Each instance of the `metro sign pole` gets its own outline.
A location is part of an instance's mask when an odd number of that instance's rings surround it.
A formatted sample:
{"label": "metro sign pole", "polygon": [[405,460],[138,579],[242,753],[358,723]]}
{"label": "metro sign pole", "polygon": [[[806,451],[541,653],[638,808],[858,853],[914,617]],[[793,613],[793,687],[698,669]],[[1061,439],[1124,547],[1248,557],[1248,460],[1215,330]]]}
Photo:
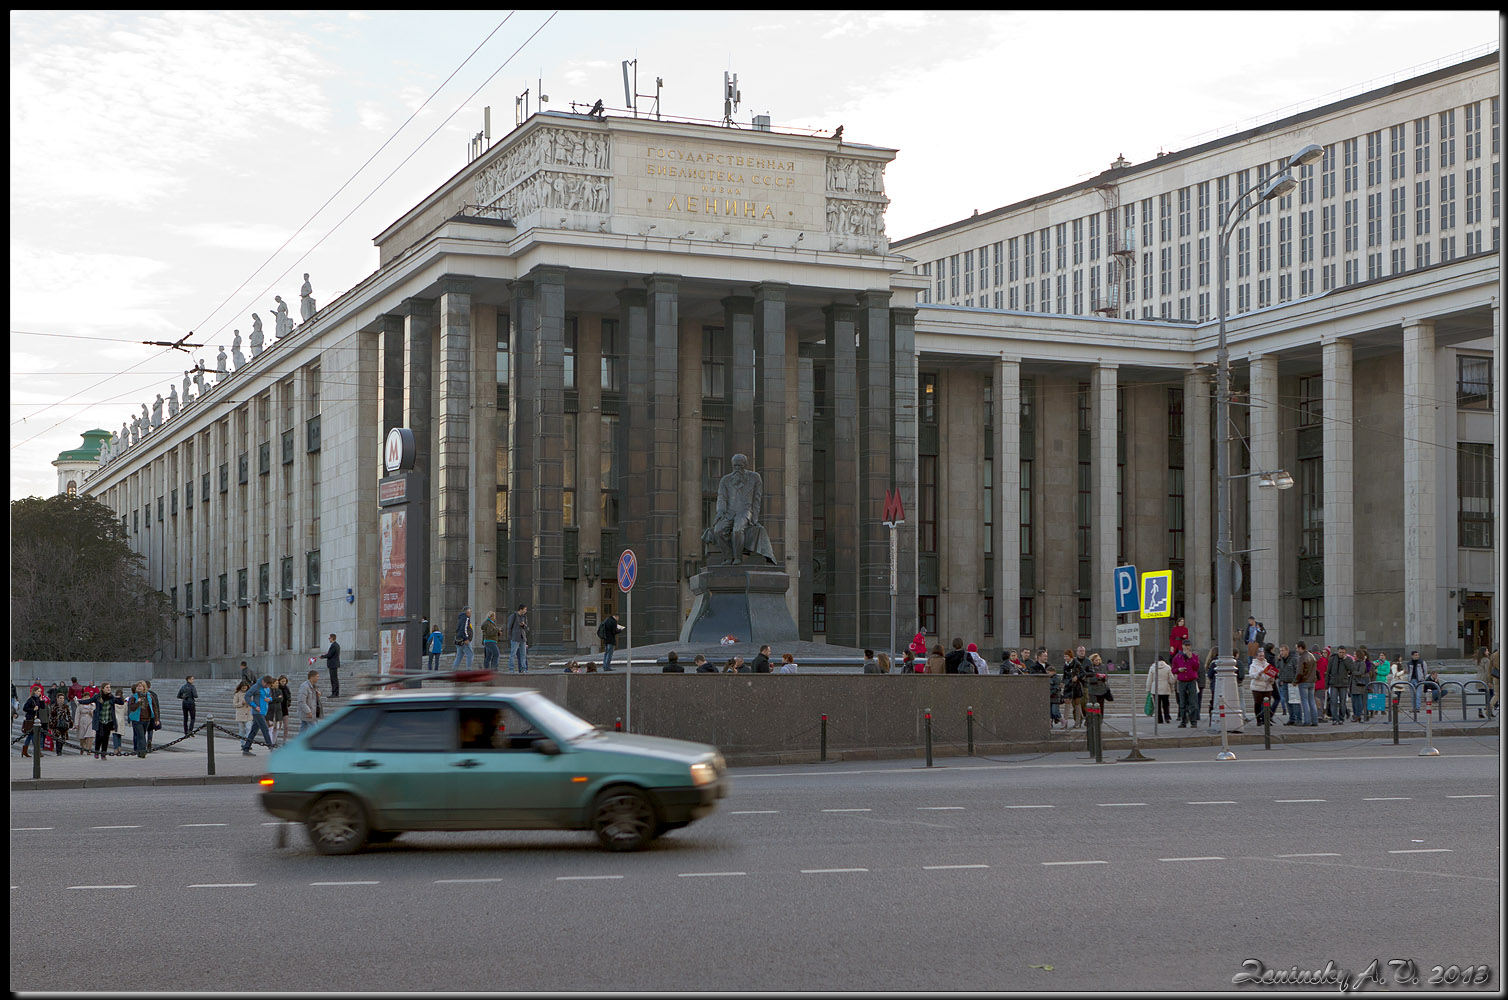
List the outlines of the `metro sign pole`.
{"label": "metro sign pole", "polygon": [[896,637],[895,630],[896,620],[896,598],[898,594],[898,527],[904,523],[904,512],[899,491],[887,489],[884,503],[882,524],[889,529],[890,549],[890,654],[894,668]]}

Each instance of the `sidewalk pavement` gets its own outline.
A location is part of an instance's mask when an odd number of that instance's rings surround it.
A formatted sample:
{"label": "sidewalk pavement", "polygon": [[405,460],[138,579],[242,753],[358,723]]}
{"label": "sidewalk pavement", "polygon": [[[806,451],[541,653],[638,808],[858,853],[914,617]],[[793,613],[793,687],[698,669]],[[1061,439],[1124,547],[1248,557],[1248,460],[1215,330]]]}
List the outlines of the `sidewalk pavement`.
{"label": "sidewalk pavement", "polygon": [[[10,746],[12,789],[35,789],[128,786],[251,783],[267,770],[271,752],[264,745],[254,745],[252,757],[242,755],[239,738],[217,729],[214,736],[215,775],[208,775],[208,735],[202,722],[195,734],[184,740],[182,730],[169,725],[154,734],[154,750],[144,759],[131,754],[131,737],[129,732],[122,741],[122,752],[99,761],[91,753],[81,753],[77,744],[69,740],[61,756],[46,751],[41,758],[41,780],[33,780],[34,759],[22,756],[19,743]],[[297,721],[289,724],[289,737],[297,734]],[[12,726],[11,740],[20,735],[19,725]],[[224,728],[236,732],[233,721]]]}

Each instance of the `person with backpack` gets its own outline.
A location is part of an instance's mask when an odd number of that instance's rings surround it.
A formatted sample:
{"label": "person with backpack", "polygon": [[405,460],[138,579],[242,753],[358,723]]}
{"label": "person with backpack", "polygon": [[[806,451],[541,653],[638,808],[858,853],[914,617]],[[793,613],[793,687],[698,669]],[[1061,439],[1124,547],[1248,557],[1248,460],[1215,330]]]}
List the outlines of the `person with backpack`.
{"label": "person with backpack", "polygon": [[468,670],[473,666],[474,656],[471,645],[474,635],[471,613],[471,608],[467,605],[459,615],[455,634],[456,654],[452,667],[452,671],[461,669],[461,662],[464,657]]}
{"label": "person with backpack", "polygon": [[598,626],[597,635],[603,644],[602,670],[609,671],[613,669],[611,664],[620,633],[628,630],[622,626],[614,613],[609,613]]}
{"label": "person with backpack", "polygon": [[427,669],[431,671],[438,671],[443,645],[443,632],[437,627],[428,634],[426,641],[427,663]]}
{"label": "person with backpack", "polygon": [[492,671],[499,662],[500,656],[498,642],[501,637],[502,633],[495,619],[496,613],[490,610],[487,616],[482,623],[481,628],[483,639],[482,645],[484,662],[483,670]]}
{"label": "person with backpack", "polygon": [[177,694],[182,706],[183,722],[183,731],[186,736],[193,727],[196,719],[197,690],[192,674],[185,677],[185,683],[181,686]]}

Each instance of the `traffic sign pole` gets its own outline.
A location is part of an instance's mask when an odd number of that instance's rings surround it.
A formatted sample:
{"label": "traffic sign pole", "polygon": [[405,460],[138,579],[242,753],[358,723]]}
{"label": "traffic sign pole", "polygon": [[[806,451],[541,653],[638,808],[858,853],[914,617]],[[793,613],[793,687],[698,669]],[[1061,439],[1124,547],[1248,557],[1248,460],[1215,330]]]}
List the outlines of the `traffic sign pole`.
{"label": "traffic sign pole", "polygon": [[626,612],[631,627],[627,630],[625,674],[625,706],[624,723],[627,731],[631,732],[631,696],[633,623],[632,614],[632,590],[636,580],[637,562],[634,552],[626,548],[620,556],[617,567],[617,576],[619,588],[626,596],[627,608]]}

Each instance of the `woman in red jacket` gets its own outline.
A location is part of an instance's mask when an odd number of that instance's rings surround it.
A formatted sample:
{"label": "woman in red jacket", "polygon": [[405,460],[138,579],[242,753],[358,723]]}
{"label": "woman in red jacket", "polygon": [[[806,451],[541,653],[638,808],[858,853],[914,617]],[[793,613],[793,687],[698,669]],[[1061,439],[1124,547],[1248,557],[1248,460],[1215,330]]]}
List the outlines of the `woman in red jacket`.
{"label": "woman in red jacket", "polygon": [[1170,631],[1170,656],[1178,654],[1183,649],[1183,640],[1188,639],[1190,635],[1189,630],[1186,626],[1185,618],[1179,617],[1175,626]]}

